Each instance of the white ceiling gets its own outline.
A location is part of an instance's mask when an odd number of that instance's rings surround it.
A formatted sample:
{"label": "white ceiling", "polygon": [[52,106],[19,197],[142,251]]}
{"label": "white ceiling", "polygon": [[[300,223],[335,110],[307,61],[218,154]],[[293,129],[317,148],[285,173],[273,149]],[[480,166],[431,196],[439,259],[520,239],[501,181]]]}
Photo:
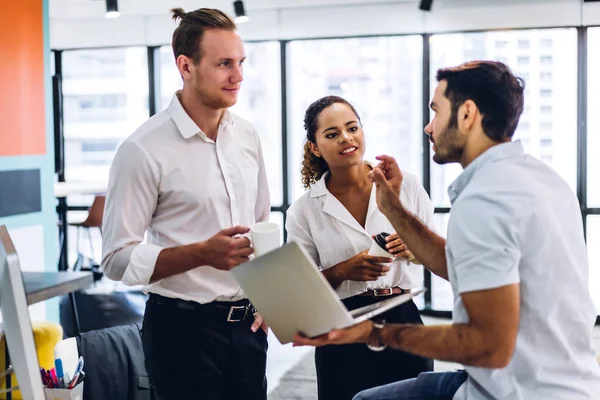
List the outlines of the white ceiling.
{"label": "white ceiling", "polygon": [[[196,9],[200,7],[217,8],[233,14],[233,0],[205,0],[200,2],[196,0],[118,0],[119,10],[123,16],[144,16],[167,15],[170,9],[177,7],[182,8],[187,11]],[[374,1],[362,0],[244,0],[245,10],[249,14],[263,10],[320,7],[329,7],[334,6],[397,3],[415,3],[416,8],[419,0],[378,0]],[[105,0],[50,0],[50,17],[56,19],[97,18],[103,18],[105,10]]]}
{"label": "white ceiling", "polygon": [[[156,16],[163,15],[168,16],[171,8],[180,7],[187,11],[202,7],[218,8],[233,14],[233,0],[204,0],[200,2],[196,0],[118,0],[119,8],[123,16]],[[244,0],[244,4],[248,14],[265,10],[313,8],[325,7],[330,8],[335,7],[367,5],[404,4],[414,3],[414,8],[418,8],[419,0],[285,0]],[[50,0],[50,17],[54,19],[87,19],[104,18],[105,6],[104,0]],[[450,8],[473,7],[480,7],[488,5],[502,5],[534,3],[578,3],[582,0],[434,0],[432,10]]]}

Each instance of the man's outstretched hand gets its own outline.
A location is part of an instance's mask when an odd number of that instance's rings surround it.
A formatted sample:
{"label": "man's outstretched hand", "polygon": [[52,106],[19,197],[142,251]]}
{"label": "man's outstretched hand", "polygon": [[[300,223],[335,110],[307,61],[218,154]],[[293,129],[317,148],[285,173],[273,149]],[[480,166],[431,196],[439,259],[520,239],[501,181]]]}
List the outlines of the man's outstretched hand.
{"label": "man's outstretched hand", "polygon": [[375,157],[381,162],[369,173],[370,180],[376,184],[376,194],[377,204],[379,208],[386,216],[397,208],[401,208],[400,197],[400,190],[403,180],[403,176],[395,159],[389,156],[383,155]]}

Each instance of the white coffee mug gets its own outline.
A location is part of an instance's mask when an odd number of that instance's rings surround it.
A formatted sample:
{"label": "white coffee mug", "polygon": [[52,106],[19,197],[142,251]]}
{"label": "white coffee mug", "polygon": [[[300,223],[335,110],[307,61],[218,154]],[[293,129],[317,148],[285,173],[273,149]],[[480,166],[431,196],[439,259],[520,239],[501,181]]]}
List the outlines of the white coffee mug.
{"label": "white coffee mug", "polygon": [[255,256],[260,256],[265,254],[280,247],[280,240],[281,234],[280,227],[277,223],[271,222],[260,222],[250,226],[250,235]]}

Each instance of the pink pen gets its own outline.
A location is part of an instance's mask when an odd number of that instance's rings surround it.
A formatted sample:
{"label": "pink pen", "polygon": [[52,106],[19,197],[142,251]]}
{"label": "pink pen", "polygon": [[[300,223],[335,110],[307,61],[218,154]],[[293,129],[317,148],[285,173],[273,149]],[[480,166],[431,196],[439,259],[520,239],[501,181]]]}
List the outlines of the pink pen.
{"label": "pink pen", "polygon": [[58,383],[58,379],[56,375],[55,368],[52,368],[50,371],[50,372],[54,387],[57,388],[59,387]]}

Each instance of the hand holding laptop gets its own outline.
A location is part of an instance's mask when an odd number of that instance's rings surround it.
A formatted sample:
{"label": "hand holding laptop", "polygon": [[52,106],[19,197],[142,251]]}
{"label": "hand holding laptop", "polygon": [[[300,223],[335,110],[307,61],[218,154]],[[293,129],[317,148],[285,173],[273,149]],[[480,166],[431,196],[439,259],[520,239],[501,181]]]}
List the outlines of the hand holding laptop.
{"label": "hand holding laptop", "polygon": [[335,329],[323,335],[313,338],[309,338],[300,334],[298,334],[294,337],[293,346],[316,346],[348,344],[361,343],[367,343],[373,329],[373,324],[370,319],[344,329]]}

